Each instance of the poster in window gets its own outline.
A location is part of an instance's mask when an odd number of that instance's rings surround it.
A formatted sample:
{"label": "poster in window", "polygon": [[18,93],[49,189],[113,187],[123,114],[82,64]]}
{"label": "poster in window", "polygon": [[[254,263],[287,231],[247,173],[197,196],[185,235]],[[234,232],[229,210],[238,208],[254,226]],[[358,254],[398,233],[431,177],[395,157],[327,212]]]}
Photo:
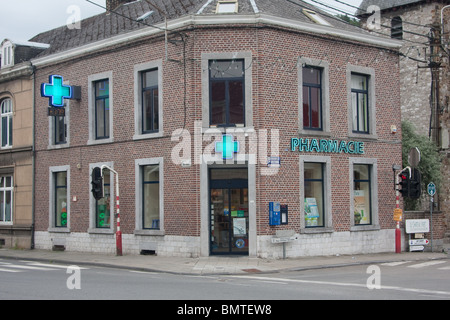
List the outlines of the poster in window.
{"label": "poster in window", "polygon": [[319,212],[316,200],[315,198],[305,198],[304,204],[305,210],[305,218],[306,226],[317,226],[319,216]]}
{"label": "poster in window", "polygon": [[236,236],[245,236],[247,232],[246,231],[246,218],[234,218],[233,221],[233,235]]}
{"label": "poster in window", "polygon": [[366,206],[368,202],[369,201],[366,201],[365,191],[363,190],[354,190],[354,208],[355,224],[369,224],[369,211],[367,207]]}

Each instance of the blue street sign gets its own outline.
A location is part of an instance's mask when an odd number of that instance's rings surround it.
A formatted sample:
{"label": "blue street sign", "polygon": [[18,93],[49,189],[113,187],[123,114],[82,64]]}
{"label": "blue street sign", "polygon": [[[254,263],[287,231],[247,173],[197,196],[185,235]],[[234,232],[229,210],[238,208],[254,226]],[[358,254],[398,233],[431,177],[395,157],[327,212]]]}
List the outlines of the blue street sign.
{"label": "blue street sign", "polygon": [[427,187],[428,194],[431,196],[434,196],[436,192],[436,187],[434,183],[432,182],[430,182]]}

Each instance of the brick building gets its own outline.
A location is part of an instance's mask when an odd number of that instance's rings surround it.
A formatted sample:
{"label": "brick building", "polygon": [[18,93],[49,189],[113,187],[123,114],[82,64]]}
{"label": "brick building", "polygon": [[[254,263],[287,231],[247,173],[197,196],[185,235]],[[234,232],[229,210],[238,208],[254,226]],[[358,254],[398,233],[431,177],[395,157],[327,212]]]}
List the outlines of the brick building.
{"label": "brick building", "polygon": [[[385,34],[402,41],[400,64],[401,101],[402,119],[409,121],[414,125],[417,134],[429,136],[431,141],[435,142],[442,156],[442,181],[436,197],[433,222],[433,227],[435,248],[439,248],[450,243],[450,182],[450,157],[449,130],[450,126],[449,109],[449,87],[450,83],[449,62],[449,33],[450,1],[446,0],[425,1],[421,0],[387,0],[377,3],[380,12],[376,13],[380,19],[377,28],[370,28],[377,34]],[[408,218],[429,218],[429,203],[427,195],[423,204],[422,212],[411,212],[404,217]],[[361,4],[359,14],[365,27],[367,27],[368,17],[376,17],[367,13],[368,8],[374,2],[364,0]],[[370,19],[369,23],[373,23],[375,19]]]}
{"label": "brick building", "polygon": [[[67,250],[114,253],[116,249],[114,210],[115,174],[104,169],[105,197],[97,201],[91,194],[91,176],[94,168],[106,165],[118,173],[120,190],[120,221],[124,254],[155,253],[161,255],[206,256],[212,254],[241,254],[276,258],[282,256],[282,245],[271,240],[281,236],[291,238],[286,247],[286,256],[300,256],[394,251],[394,222],[395,194],[393,190],[392,165],[401,163],[400,103],[398,41],[373,35],[330,16],[301,1],[245,0],[230,1],[154,0],[115,4],[108,3],[109,12],[81,21],[81,29],[60,28],[37,35],[32,41],[49,44],[49,48],[31,61],[36,68],[36,86],[48,82],[51,75],[61,75],[67,85],[81,87],[81,99],[66,99],[65,117],[47,116],[48,99],[35,92],[36,169],[35,182],[36,248],[63,247]],[[269,211],[278,205],[282,214],[279,223]]]}

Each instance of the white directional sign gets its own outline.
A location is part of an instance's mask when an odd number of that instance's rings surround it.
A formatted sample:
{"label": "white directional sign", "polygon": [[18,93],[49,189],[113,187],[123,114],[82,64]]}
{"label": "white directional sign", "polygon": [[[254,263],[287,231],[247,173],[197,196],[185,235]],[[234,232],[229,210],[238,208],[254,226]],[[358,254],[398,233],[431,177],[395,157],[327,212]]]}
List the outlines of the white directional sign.
{"label": "white directional sign", "polygon": [[427,239],[411,239],[413,240],[409,240],[409,244],[410,246],[425,245],[429,244],[429,240]]}
{"label": "white directional sign", "polygon": [[405,221],[405,225],[406,233],[410,234],[411,233],[424,233],[429,232],[430,228],[430,224],[428,219],[411,219]]}

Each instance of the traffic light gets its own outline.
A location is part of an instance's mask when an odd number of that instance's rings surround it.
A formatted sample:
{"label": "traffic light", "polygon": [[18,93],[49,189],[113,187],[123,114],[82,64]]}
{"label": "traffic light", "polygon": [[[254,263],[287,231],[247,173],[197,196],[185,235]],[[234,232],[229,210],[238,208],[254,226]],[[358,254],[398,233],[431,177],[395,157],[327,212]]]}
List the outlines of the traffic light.
{"label": "traffic light", "polygon": [[403,171],[400,175],[399,173],[400,180],[399,184],[401,187],[401,189],[399,191],[404,198],[409,196],[409,189],[410,183],[409,174],[404,172]]}
{"label": "traffic light", "polygon": [[412,199],[416,199],[420,198],[421,194],[421,174],[419,170],[415,168],[414,168],[412,172],[412,178],[410,179],[409,188],[409,192],[408,196]]}
{"label": "traffic light", "polygon": [[97,167],[96,166],[93,170],[91,177],[92,177],[91,184],[92,184],[92,188],[91,190],[93,195],[96,200],[100,200],[103,196],[103,179],[101,173],[101,168]]}

